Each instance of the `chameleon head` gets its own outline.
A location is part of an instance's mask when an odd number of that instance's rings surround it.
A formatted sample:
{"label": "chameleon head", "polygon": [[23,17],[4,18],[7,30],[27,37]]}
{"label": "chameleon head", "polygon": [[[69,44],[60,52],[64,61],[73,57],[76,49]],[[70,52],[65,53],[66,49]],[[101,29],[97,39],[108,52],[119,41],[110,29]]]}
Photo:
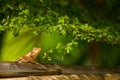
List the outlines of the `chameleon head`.
{"label": "chameleon head", "polygon": [[41,51],[41,48],[34,47],[32,51],[36,53]]}
{"label": "chameleon head", "polygon": [[41,50],[41,48],[38,48],[37,47],[33,48],[33,50],[31,52],[30,56],[33,56],[31,57],[36,58],[40,52]]}

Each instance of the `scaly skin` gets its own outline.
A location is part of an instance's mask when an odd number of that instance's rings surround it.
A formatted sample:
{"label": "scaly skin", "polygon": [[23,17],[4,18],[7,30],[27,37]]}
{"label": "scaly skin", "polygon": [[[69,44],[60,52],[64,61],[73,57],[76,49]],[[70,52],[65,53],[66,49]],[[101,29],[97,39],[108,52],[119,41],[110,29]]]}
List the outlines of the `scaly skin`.
{"label": "scaly skin", "polygon": [[34,59],[37,57],[41,50],[41,48],[35,48],[37,47],[33,48],[33,50],[29,52],[29,53],[24,56],[21,57],[14,62],[16,62],[21,63],[28,62],[37,63],[33,61],[35,60]]}

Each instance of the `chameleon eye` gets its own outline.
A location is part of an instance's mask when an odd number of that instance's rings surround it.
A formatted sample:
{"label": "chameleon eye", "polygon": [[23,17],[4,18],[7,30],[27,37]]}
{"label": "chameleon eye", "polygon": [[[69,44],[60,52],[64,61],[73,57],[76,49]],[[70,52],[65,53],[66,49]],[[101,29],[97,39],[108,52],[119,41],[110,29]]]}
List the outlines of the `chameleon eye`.
{"label": "chameleon eye", "polygon": [[37,48],[34,48],[34,50],[37,50]]}

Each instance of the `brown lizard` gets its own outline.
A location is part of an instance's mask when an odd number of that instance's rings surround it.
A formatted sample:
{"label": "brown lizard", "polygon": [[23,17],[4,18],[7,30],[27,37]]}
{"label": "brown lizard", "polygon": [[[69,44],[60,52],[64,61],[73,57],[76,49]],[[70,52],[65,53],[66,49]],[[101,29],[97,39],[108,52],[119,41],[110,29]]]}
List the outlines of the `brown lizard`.
{"label": "brown lizard", "polygon": [[29,53],[24,56],[21,57],[14,62],[22,63],[27,62],[37,63],[33,60],[38,56],[39,52],[40,54],[41,48],[39,48],[35,47],[34,49],[33,47],[33,50],[29,52]]}

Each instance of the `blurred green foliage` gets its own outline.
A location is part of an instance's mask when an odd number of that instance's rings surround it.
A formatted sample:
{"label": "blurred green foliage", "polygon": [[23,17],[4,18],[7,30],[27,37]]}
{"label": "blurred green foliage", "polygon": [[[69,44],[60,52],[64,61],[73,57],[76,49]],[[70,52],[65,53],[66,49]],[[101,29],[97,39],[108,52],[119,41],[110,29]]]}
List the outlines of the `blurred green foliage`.
{"label": "blurred green foliage", "polygon": [[[1,0],[0,3],[0,31],[1,35],[4,35],[1,40],[1,60],[13,60],[26,53],[32,49],[32,47],[36,46],[38,47],[42,47],[42,53],[39,57],[43,56],[42,57],[37,59],[38,62],[42,61],[43,62],[49,62],[67,64],[76,64],[89,65],[91,64],[89,58],[89,43],[91,43],[95,41],[101,44],[100,49],[100,54],[102,55],[97,55],[95,56],[100,56],[100,65],[107,66],[120,66],[119,59],[118,55],[119,57],[120,31],[120,25],[119,21],[120,21],[119,1],[117,0],[111,0],[110,2],[107,0],[85,0],[87,1],[81,0],[57,0],[59,1],[51,0],[15,0],[17,1],[11,0]],[[107,52],[106,48],[111,50]],[[107,55],[111,55],[109,59]],[[104,46],[105,43],[105,48]],[[10,56],[8,55],[11,54]]]}

